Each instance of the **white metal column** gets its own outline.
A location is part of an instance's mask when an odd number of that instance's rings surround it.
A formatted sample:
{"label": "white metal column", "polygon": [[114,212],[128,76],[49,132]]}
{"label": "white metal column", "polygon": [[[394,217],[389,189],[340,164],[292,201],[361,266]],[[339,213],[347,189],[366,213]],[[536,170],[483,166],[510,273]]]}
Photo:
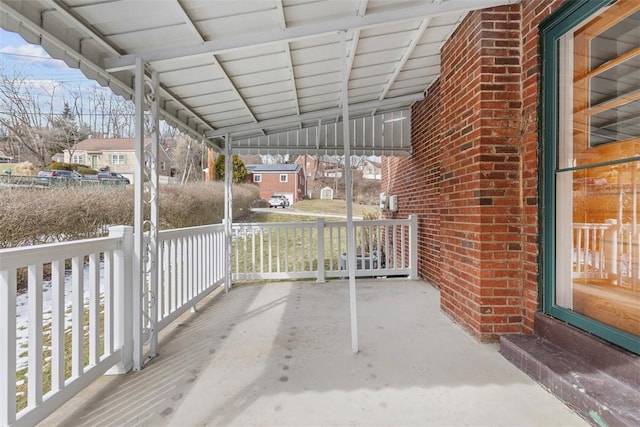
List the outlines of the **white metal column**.
{"label": "white metal column", "polygon": [[15,391],[16,383],[16,330],[15,326],[16,318],[16,269],[12,268],[8,270],[0,271],[0,369],[2,369],[2,375],[0,375],[0,425],[10,425],[15,422],[16,400],[16,395]]}
{"label": "white metal column", "polygon": [[147,249],[146,270],[148,274],[148,289],[145,294],[146,298],[143,302],[148,318],[147,330],[149,345],[148,359],[157,356],[158,337],[157,333],[158,311],[157,297],[159,293],[159,275],[157,259],[158,249],[159,215],[159,171],[158,166],[160,138],[159,125],[159,97],[155,95],[159,93],[159,77],[157,71],[151,71],[151,81],[146,82],[150,84],[145,92],[145,103],[149,110],[151,146],[148,159],[145,163],[145,193],[146,197],[145,202],[149,207],[150,216],[147,225],[145,235]]}
{"label": "white metal column", "polygon": [[[158,186],[159,182],[157,164],[159,145],[159,100],[156,95],[159,91],[159,81],[157,73],[153,71],[151,81],[146,80],[145,66],[141,58],[137,58],[135,68],[135,154],[136,158],[134,182],[135,201],[134,224],[133,300],[133,319],[132,326],[134,335],[133,362],[134,371],[141,369],[145,362],[144,345],[149,342],[149,351],[146,360],[157,355],[157,310],[156,297],[158,289],[158,277],[156,265],[158,230]],[[145,111],[150,111],[151,148],[147,157],[145,153]],[[149,219],[144,218],[146,207],[148,207]]]}
{"label": "white metal column", "polygon": [[356,294],[355,281],[356,257],[355,236],[353,221],[352,196],[352,182],[350,148],[349,112],[348,97],[347,55],[346,50],[346,31],[341,31],[340,36],[341,60],[341,90],[342,120],[344,147],[345,169],[345,184],[347,207],[347,225],[346,229],[347,245],[347,266],[349,277],[349,285],[350,307],[351,331],[352,351],[358,354],[358,339],[357,316]]}
{"label": "white metal column", "polygon": [[133,370],[141,370],[143,363],[143,302],[143,290],[146,279],[144,260],[145,256],[144,229],[144,177],[143,173],[144,163],[144,65],[141,58],[136,58],[135,65],[134,97],[135,107],[135,149],[134,188],[135,199],[134,218],[134,245],[133,278],[132,284],[133,290],[132,300],[133,304],[133,311],[132,326],[134,334],[133,349]]}
{"label": "white metal column", "polygon": [[224,186],[225,190],[224,197],[225,207],[224,211],[225,231],[226,268],[225,283],[225,291],[227,292],[231,289],[232,269],[232,216],[233,194],[232,189],[233,181],[232,144],[231,137],[228,133],[225,138],[225,175]]}

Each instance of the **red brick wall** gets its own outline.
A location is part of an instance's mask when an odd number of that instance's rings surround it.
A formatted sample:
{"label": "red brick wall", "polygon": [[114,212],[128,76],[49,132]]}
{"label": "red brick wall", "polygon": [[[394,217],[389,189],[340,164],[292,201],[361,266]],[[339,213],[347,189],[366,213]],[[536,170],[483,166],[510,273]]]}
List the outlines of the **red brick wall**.
{"label": "red brick wall", "polygon": [[412,214],[418,215],[418,270],[421,277],[438,286],[440,279],[440,241],[439,237],[440,219],[439,205],[440,201],[441,162],[440,131],[440,94],[439,83],[435,82],[429,89],[429,96],[425,101],[415,105],[412,112],[411,126],[412,138],[420,144],[414,144],[412,157],[387,157],[382,159],[381,164],[382,173],[381,192],[398,195],[399,205],[398,217],[402,218]]}
{"label": "red brick wall", "polygon": [[[538,299],[538,233],[537,114],[539,67],[537,27],[540,21],[562,2],[558,0],[526,0],[521,3],[473,12],[468,15],[443,47],[440,79],[429,90],[427,99],[415,105],[412,112],[412,133],[413,155],[408,159],[383,160],[383,190],[399,196],[399,218],[414,213],[419,214],[419,275],[440,287],[442,310],[481,341],[491,341],[506,333],[531,332]],[[391,165],[390,177],[384,176],[389,172],[384,165]]]}
{"label": "red brick wall", "polygon": [[520,290],[520,254],[522,246],[520,229],[521,208],[519,200],[519,157],[520,81],[519,35],[520,5],[514,5],[471,13],[442,50],[442,152],[447,153],[442,160],[441,215],[442,267],[441,284],[441,307],[448,315],[482,340],[495,339],[497,334],[505,332],[519,332],[522,324]]}
{"label": "red brick wall", "polygon": [[523,182],[523,214],[525,219],[522,230],[523,236],[523,252],[522,256],[523,282],[522,296],[523,300],[523,332],[532,333],[534,315],[538,308],[538,244],[539,240],[538,217],[538,188],[539,184],[538,173],[538,113],[540,70],[540,55],[538,29],[539,23],[562,4],[564,0],[549,0],[543,1],[527,0],[522,3],[522,73],[521,77],[522,85],[522,101],[523,133],[522,137],[524,174],[522,178]]}

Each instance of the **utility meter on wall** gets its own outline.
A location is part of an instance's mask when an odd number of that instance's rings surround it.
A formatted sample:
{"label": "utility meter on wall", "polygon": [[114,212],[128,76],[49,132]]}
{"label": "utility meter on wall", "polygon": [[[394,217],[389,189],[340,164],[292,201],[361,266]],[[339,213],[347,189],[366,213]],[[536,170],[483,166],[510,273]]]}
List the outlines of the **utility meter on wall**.
{"label": "utility meter on wall", "polygon": [[380,198],[379,203],[381,211],[382,210],[386,210],[387,208],[387,200],[386,195],[383,191],[383,193],[380,193]]}

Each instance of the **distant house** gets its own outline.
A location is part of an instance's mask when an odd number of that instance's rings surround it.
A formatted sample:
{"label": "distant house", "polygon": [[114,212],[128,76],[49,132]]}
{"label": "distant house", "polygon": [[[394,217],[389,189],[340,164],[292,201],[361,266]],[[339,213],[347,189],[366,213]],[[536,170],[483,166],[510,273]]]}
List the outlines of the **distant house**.
{"label": "distant house", "polygon": [[295,161],[295,163],[301,165],[306,173],[306,177],[312,180],[319,177],[342,177],[343,166],[341,158],[337,156],[322,156],[300,155]]}
{"label": "distant house", "polygon": [[[70,149],[64,151],[64,162],[83,164],[97,170],[106,170],[119,173],[127,177],[133,182],[135,166],[135,142],[133,138],[119,139],[110,138],[100,139],[91,138],[82,141],[76,144]],[[164,149],[160,146],[158,164],[158,169],[160,177],[160,182],[169,183],[173,182],[173,172],[171,166],[171,159]],[[149,161],[150,151],[150,141],[145,141],[145,162]]]}
{"label": "distant house", "polygon": [[381,180],[381,164],[372,160],[367,159],[362,162],[361,170],[363,179],[377,180]]}
{"label": "distant house", "polygon": [[246,166],[249,176],[249,181],[257,185],[260,190],[260,197],[263,199],[268,199],[274,194],[281,194],[287,197],[292,205],[303,198],[306,193],[306,178],[302,166],[298,164],[255,164]]}

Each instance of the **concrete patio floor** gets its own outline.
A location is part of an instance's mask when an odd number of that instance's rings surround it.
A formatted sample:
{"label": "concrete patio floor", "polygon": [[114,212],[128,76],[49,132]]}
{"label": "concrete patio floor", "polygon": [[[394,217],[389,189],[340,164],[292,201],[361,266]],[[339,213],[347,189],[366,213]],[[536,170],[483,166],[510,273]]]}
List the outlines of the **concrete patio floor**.
{"label": "concrete patio floor", "polygon": [[424,282],[399,280],[357,281],[359,337],[359,354],[352,354],[349,318],[348,282],[340,281],[318,284],[311,282],[295,282],[240,285],[227,294],[219,293],[207,299],[196,313],[184,317],[162,336],[159,356],[141,371],[121,376],[103,377],[47,419],[40,425],[143,426],[200,426],[205,425],[268,426],[586,426],[586,422],[501,356],[496,344],[479,344],[439,311],[439,291]]}

